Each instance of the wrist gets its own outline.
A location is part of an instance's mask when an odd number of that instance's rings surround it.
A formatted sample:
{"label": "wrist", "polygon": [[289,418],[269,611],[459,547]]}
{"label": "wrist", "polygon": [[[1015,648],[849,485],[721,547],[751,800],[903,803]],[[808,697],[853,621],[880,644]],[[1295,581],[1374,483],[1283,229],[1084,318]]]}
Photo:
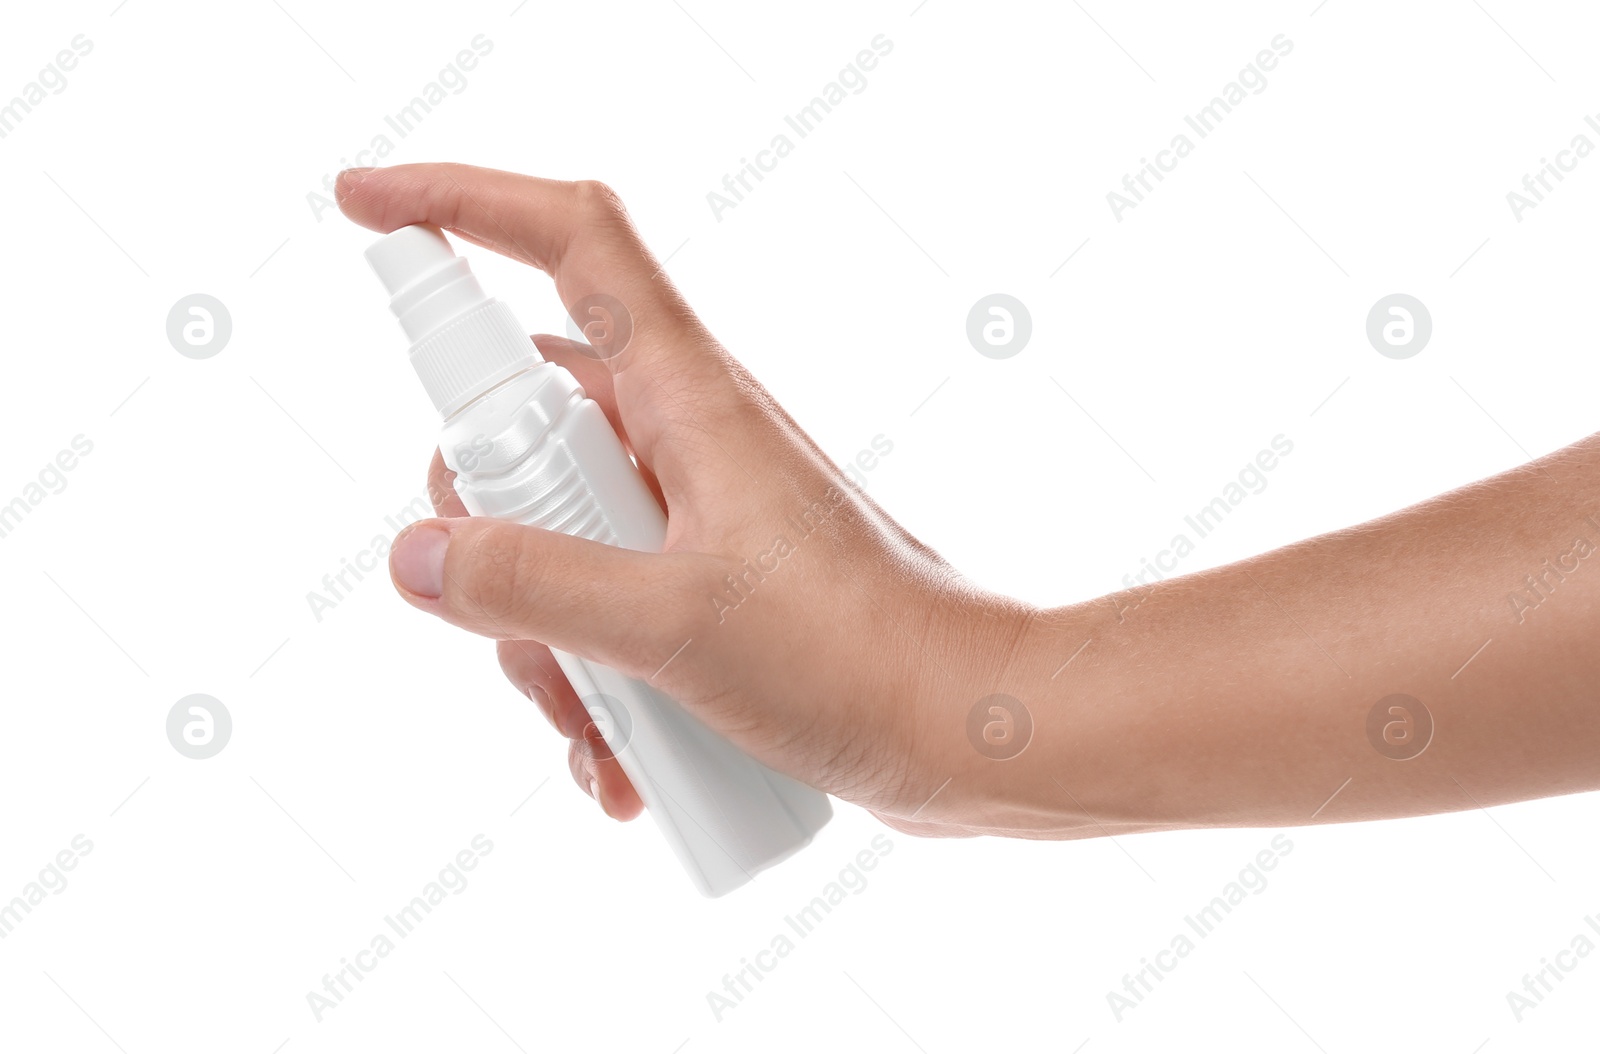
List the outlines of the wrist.
{"label": "wrist", "polygon": [[1049,803],[1040,792],[1034,771],[1039,758],[1041,699],[1050,674],[1042,669],[1052,614],[1031,604],[977,589],[958,579],[918,605],[924,612],[916,647],[908,658],[905,723],[910,735],[907,766],[890,812],[902,820],[973,829],[1024,830],[1049,822]]}
{"label": "wrist", "polygon": [[1143,815],[1136,800],[1140,775],[1118,759],[1128,730],[1119,723],[1117,699],[1110,681],[1106,641],[1114,610],[1098,603],[1047,609],[970,588],[938,607],[939,617],[931,618],[919,669],[919,755],[922,760],[900,797],[913,813],[902,818],[963,827],[975,832],[1040,837],[1074,837],[1176,826],[1171,817]]}

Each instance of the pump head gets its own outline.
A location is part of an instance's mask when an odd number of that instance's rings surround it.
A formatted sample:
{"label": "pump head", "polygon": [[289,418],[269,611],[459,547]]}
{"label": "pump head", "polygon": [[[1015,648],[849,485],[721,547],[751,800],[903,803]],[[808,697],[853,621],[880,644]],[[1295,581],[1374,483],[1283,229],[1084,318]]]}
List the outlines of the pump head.
{"label": "pump head", "polygon": [[366,252],[367,259],[390,294],[390,305],[412,343],[410,358],[437,409],[447,418],[468,401],[514,374],[541,361],[530,338],[504,303],[486,296],[465,258],[458,256],[437,226],[418,224],[402,228],[378,240]]}

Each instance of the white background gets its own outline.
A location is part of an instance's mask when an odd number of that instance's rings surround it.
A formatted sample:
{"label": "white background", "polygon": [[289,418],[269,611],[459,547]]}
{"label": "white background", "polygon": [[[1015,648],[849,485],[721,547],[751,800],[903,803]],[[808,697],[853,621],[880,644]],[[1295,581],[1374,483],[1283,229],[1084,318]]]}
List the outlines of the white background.
{"label": "white background", "polygon": [[[1593,248],[1600,160],[1588,159],[1519,223],[1505,197],[1600,111],[1593,10],[1576,3],[1372,2],[1188,4],[831,2],[772,7],[724,2],[228,4],[104,0],[8,8],[0,38],[0,101],[23,86],[79,33],[94,49],[0,144],[5,201],[6,441],[0,448],[0,504],[18,496],[81,433],[94,448],[0,545],[7,591],[0,900],[16,896],[80,832],[94,849],[0,944],[0,1047],[78,1051],[675,1050],[1562,1050],[1593,1042],[1600,957],[1588,959],[1519,1025],[1505,998],[1600,912],[1593,795],[1397,823],[1300,828],[1271,878],[1120,1024],[1105,1000],[1267,845],[1273,831],[1192,832],[1070,843],[893,841],[869,878],[719,1023],[706,999],[883,830],[848,806],[806,852],[725,900],[699,899],[649,822],[615,825],[570,783],[560,740],[500,675],[490,645],[411,611],[378,572],[318,621],[306,598],[420,492],[437,429],[362,251],[373,236],[308,200],[479,33],[494,50],[384,161],[451,160],[613,184],[702,317],[840,462],[882,435],[894,444],[866,484],[876,499],[978,581],[1045,603],[1112,592],[1280,432],[1295,450],[1182,568],[1209,567],[1383,513],[1571,443],[1594,429]],[[1280,33],[1294,51],[1142,204],[1115,220],[1105,197]],[[495,848],[452,896],[319,1023],[306,999],[480,832]],[[880,33],[894,50],[745,200],[716,219],[706,197]],[[1435,322],[1430,345],[1405,361],[1379,356],[1364,336],[1368,308],[1394,291],[1420,297]],[[1021,297],[1033,315],[1032,341],[1005,361],[979,356],[964,335],[968,308],[993,291]],[[174,701],[200,691],[227,704],[234,735],[216,758],[183,758],[164,732]],[[234,335],[213,359],[180,357],[165,335],[169,308],[199,291],[228,305]],[[478,251],[474,267],[532,330],[567,325],[544,277]]]}

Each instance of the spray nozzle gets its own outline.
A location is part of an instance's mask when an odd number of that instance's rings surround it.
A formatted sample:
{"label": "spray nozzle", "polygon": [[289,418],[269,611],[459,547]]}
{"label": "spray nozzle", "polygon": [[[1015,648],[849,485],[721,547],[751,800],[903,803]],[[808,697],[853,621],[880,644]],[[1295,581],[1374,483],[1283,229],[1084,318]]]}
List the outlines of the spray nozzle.
{"label": "spray nozzle", "polygon": [[366,258],[392,297],[390,305],[412,343],[411,360],[437,406],[447,417],[466,400],[480,394],[518,370],[540,361],[533,344],[506,306],[485,294],[465,258],[458,256],[440,229],[434,225],[418,224],[402,228],[376,241],[366,252]]}

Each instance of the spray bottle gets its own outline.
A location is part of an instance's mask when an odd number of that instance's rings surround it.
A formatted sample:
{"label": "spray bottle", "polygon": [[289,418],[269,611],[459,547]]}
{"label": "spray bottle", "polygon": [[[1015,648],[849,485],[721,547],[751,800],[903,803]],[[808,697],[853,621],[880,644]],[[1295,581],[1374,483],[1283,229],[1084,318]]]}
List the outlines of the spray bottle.
{"label": "spray bottle", "polygon": [[[387,235],[368,248],[366,257],[392,297],[391,306],[410,342],[410,361],[444,422],[440,450],[468,513],[492,516],[640,551],[659,552],[664,544],[666,518],[606,418],[566,369],[544,360],[506,305],[487,296],[469,268],[437,227],[416,224]],[[704,896],[721,896],[807,845],[832,814],[826,795],[763,766],[705,727],[675,701],[645,683],[578,656],[552,649],[556,660],[683,865]]]}

